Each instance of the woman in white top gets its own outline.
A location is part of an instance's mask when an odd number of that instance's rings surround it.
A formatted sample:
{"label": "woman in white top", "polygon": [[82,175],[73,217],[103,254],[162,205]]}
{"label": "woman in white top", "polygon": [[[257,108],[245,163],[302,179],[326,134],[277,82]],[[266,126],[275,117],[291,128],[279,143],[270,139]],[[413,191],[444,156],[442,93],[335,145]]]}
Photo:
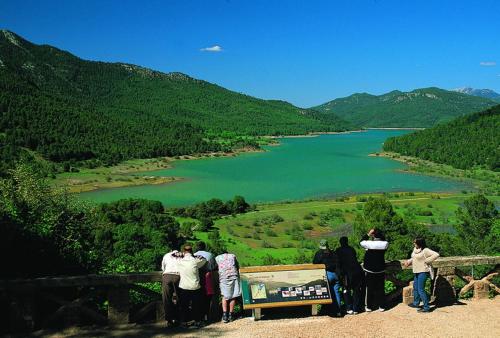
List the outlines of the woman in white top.
{"label": "woman in white top", "polygon": [[[439,257],[440,254],[426,247],[425,239],[421,238],[416,238],[414,241],[414,248],[410,259],[405,262],[405,266],[412,265],[413,268],[414,278],[413,290],[414,298],[413,304],[408,305],[414,308],[418,308],[418,312],[425,313],[430,312],[429,302],[429,298],[424,289],[426,281],[429,277],[429,274],[432,268],[430,264]],[[420,301],[423,301],[423,309],[419,308]]]}

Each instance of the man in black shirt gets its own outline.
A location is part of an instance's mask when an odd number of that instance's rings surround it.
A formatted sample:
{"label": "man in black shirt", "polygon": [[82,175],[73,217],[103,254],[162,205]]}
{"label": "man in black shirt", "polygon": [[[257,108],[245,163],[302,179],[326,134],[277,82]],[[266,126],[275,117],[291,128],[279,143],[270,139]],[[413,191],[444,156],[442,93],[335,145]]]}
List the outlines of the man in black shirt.
{"label": "man in black shirt", "polygon": [[340,246],[336,251],[339,261],[341,276],[344,288],[344,299],[347,309],[347,314],[356,314],[362,311],[364,291],[363,292],[364,284],[364,274],[360,264],[359,263],[354,248],[348,245],[348,237],[340,237]]}

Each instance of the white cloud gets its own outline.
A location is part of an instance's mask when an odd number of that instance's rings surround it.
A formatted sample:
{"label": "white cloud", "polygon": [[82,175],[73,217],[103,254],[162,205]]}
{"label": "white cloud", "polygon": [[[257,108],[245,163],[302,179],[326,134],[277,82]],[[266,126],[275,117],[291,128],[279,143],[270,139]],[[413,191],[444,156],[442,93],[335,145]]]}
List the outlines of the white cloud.
{"label": "white cloud", "polygon": [[200,51],[207,52],[219,52],[223,51],[222,47],[218,45],[214,45],[214,46],[203,48],[200,49]]}
{"label": "white cloud", "polygon": [[484,66],[489,67],[496,66],[496,62],[492,61],[482,61],[481,63],[480,61],[480,66]]}

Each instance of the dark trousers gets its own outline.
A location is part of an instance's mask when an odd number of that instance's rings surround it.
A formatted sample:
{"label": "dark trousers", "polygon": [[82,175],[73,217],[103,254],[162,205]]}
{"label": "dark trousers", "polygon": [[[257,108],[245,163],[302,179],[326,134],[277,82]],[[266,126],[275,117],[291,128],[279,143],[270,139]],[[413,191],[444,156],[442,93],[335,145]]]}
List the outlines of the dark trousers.
{"label": "dark trousers", "polygon": [[345,285],[344,289],[344,301],[346,305],[347,310],[351,310],[355,312],[361,312],[363,308],[364,296],[365,295],[364,291],[365,285],[364,281],[364,277],[362,274],[356,275],[346,277]]}
{"label": "dark trousers", "polygon": [[384,288],[385,277],[385,273],[381,273],[377,274],[366,272],[366,304],[367,308],[374,310],[384,306],[385,293]]}
{"label": "dark trousers", "polygon": [[202,305],[202,289],[194,290],[186,290],[179,287],[179,291],[180,299],[179,297],[180,314],[180,318],[181,322],[187,322],[191,320],[201,321],[201,317],[202,313],[201,309]]}
{"label": "dark trousers", "polygon": [[179,286],[180,276],[173,274],[162,274],[162,297],[165,315],[165,320],[170,321],[174,320],[178,320],[178,312]]}

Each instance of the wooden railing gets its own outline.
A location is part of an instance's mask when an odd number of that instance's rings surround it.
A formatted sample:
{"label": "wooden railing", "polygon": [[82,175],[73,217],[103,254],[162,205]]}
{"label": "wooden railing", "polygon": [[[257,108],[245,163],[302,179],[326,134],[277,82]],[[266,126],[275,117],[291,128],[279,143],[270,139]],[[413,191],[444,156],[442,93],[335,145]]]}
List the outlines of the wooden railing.
{"label": "wooden railing", "polygon": [[[0,280],[0,304],[9,315],[10,331],[29,331],[56,323],[60,325],[74,325],[92,323],[114,325],[141,321],[148,316],[159,321],[164,317],[160,294],[139,284],[144,283],[161,283],[161,272],[90,275],[66,277],[47,277],[31,279]],[[456,277],[462,279],[468,284],[458,293],[463,293],[468,290],[474,290],[474,298],[483,298],[488,296],[489,289],[493,288],[499,293],[499,288],[491,283],[491,278],[499,274],[500,256],[470,256],[466,257],[441,257],[432,264],[437,271],[434,294],[436,303],[451,303],[457,301],[457,293],[454,287]],[[405,269],[401,261],[387,262],[386,279],[392,281],[397,289],[387,296],[387,301],[395,301],[402,295],[403,302],[408,303],[413,300],[411,285],[396,278],[397,273]],[[474,265],[494,265],[492,271],[480,281],[466,275],[458,268]],[[150,299],[143,304],[132,306],[130,299],[131,290]],[[107,307],[99,308],[98,304],[107,304]]]}
{"label": "wooden railing", "polygon": [[[459,256],[457,257],[441,257],[434,261],[432,265],[436,272],[436,277],[432,284],[433,294],[432,300],[438,304],[448,304],[456,302],[457,296],[461,296],[468,291],[473,289],[475,299],[479,299],[488,298],[490,288],[494,289],[497,293],[500,293],[500,289],[490,281],[500,273],[500,256]],[[404,269],[411,269],[411,267],[403,267],[404,260],[390,262],[386,264],[386,280],[392,281],[397,289],[387,296],[387,301],[390,301],[402,295],[402,303],[409,304],[413,302],[413,282],[407,283],[397,279],[396,274]],[[476,280],[473,276],[469,276],[459,269],[461,267],[469,267],[475,265],[492,265],[493,267],[482,279]],[[467,284],[459,290],[455,290],[455,281],[458,277]]]}

